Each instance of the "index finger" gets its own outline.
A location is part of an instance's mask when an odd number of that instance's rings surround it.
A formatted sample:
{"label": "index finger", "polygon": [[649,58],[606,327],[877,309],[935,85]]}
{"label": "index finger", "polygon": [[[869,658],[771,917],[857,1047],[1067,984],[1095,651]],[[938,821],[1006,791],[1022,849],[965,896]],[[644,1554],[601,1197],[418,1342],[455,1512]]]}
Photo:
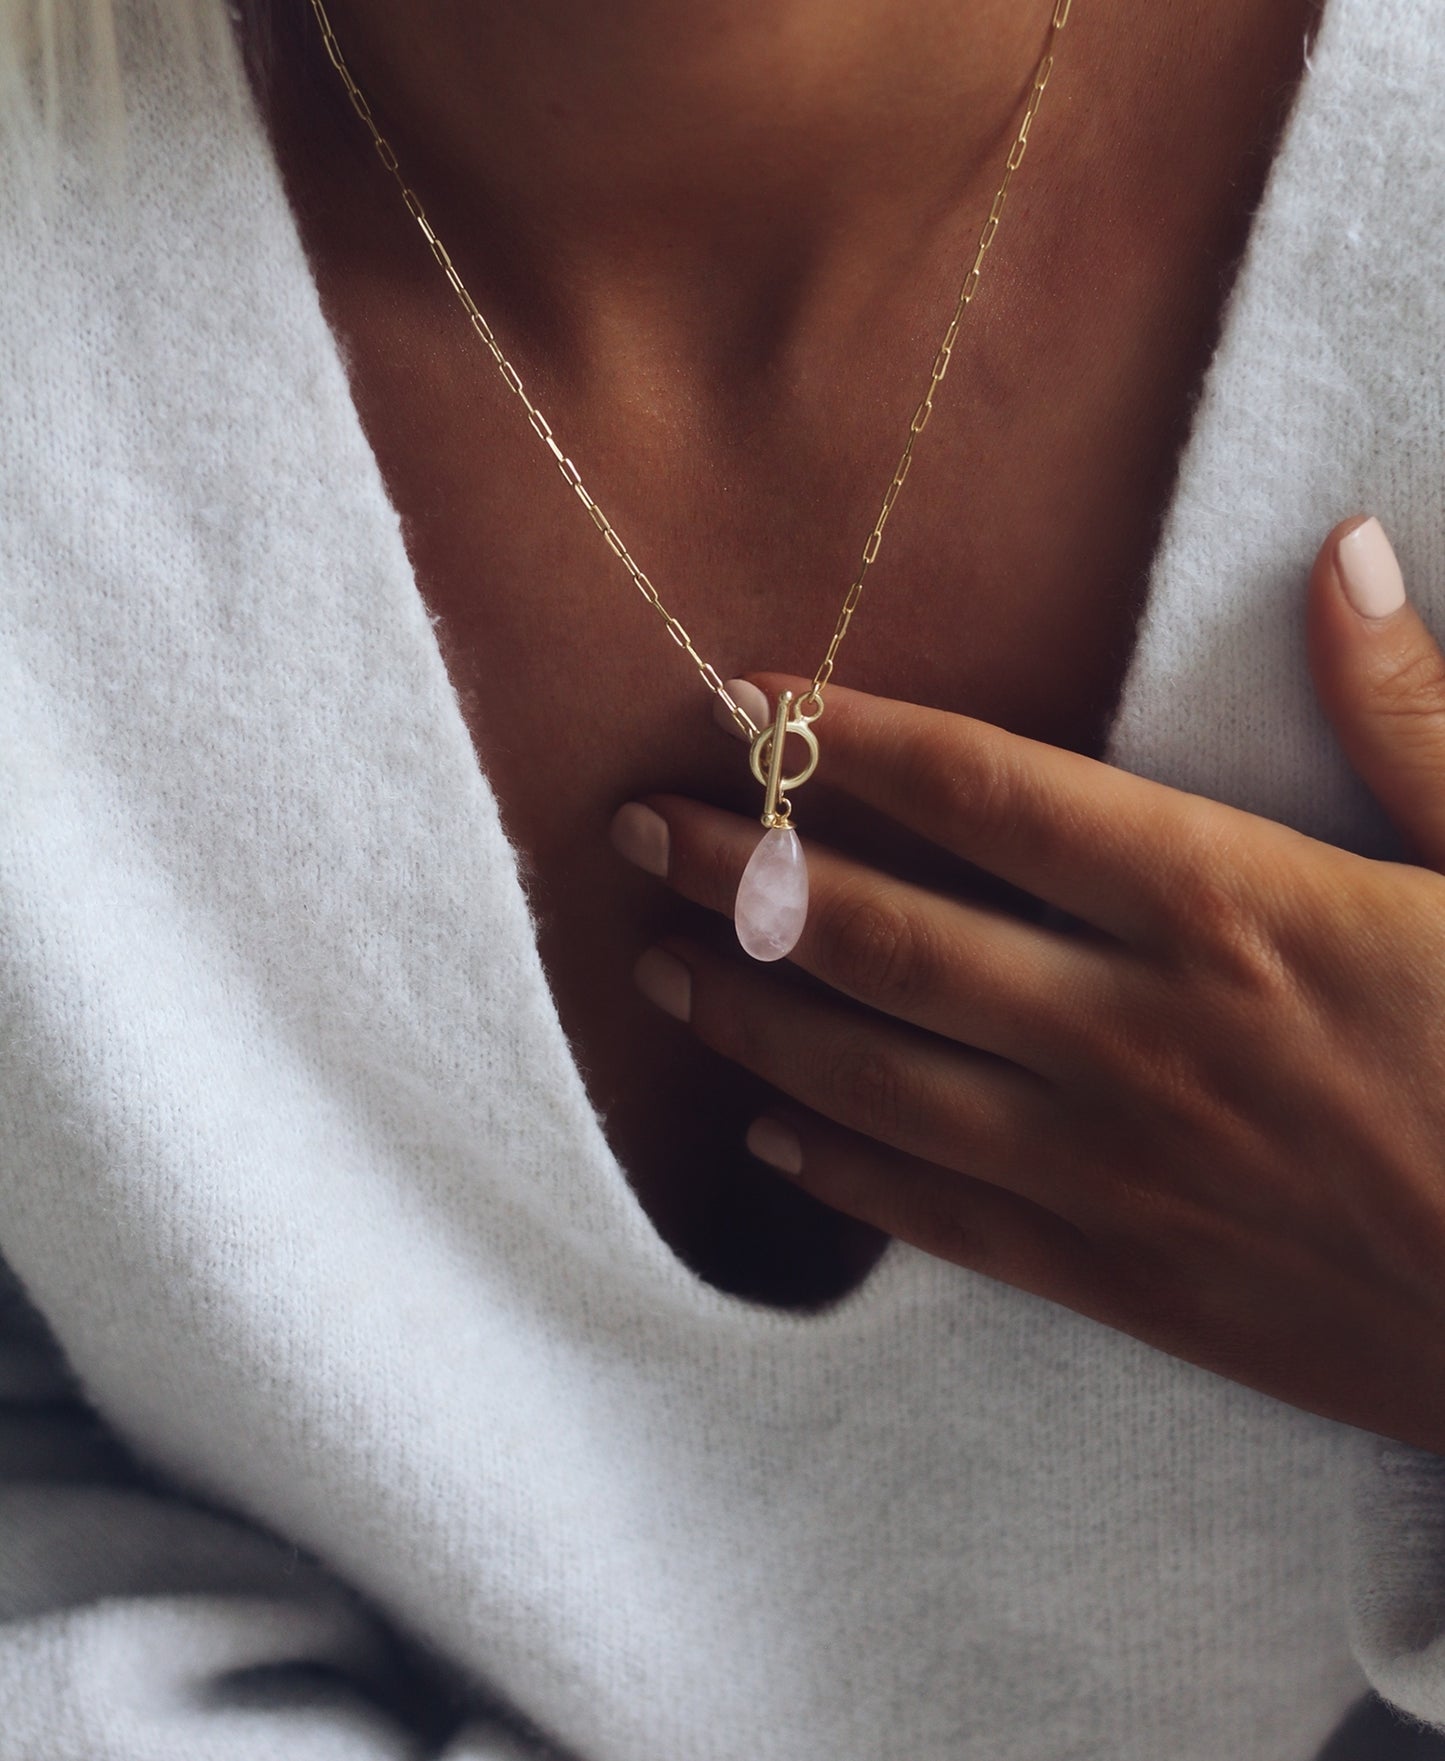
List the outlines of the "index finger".
{"label": "index finger", "polygon": [[[1023,736],[974,718],[829,684],[825,714],[815,726],[821,752],[818,776],[931,841],[1053,905],[1126,941],[1147,940],[1178,925],[1181,907],[1227,847],[1233,864],[1241,859],[1240,823],[1251,817],[1226,805],[1140,777],[1080,753]],[[800,682],[784,675],[749,675],[770,697]]]}

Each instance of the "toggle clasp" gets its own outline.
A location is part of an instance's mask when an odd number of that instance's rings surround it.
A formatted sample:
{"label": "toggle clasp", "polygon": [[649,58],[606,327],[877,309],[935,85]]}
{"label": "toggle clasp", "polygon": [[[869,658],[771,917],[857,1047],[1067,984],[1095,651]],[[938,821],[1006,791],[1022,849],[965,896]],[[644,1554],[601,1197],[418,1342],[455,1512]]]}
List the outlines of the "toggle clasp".
{"label": "toggle clasp", "polygon": [[[750,767],[757,781],[765,787],[766,793],[762,824],[769,828],[787,825],[790,820],[790,807],[784,792],[799,786],[811,777],[818,763],[819,752],[817,739],[809,725],[795,713],[793,691],[785,690],[778,698],[772,723],[759,731],[751,743]],[[797,735],[809,749],[805,768],[791,776],[782,775],[786,736]]]}

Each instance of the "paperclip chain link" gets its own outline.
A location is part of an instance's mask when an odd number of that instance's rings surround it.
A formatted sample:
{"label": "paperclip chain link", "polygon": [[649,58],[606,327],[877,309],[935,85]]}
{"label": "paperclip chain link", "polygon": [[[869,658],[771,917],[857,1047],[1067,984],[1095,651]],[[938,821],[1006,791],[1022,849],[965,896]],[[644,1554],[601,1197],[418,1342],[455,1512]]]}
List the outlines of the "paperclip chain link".
{"label": "paperclip chain link", "polygon": [[[723,702],[740,730],[753,739],[761,731],[730,694],[717,670],[698,652],[686,628],[664,605],[658,592],[583,483],[577,468],[556,443],[550,423],[528,396],[520,376],[505,355],[491,327],[470,294],[418,198],[404,178],[396,152],[376,124],[368,102],[345,61],[322,0],[310,0],[328,57],[341,79],[354,110],[369,131],[378,156],[399,187],[401,195],[476,332],[491,354],[505,382],[525,406],[530,424],[603,537],[645,599],[658,612],[670,637],[691,659],[706,686]],[[823,714],[823,693],[833,673],[837,654],[860,600],[866,576],[879,551],[883,530],[911,465],[915,445],[932,412],[934,396],[946,372],[964,312],[978,290],[983,260],[997,233],[1009,184],[1025,153],[1032,124],[1053,67],[1054,41],[1067,21],[1072,0],[1056,0],[1047,37],[1022,120],[1008,155],[1005,173],[981,233],[974,258],[933,363],[928,387],[912,418],[906,443],[865,546],[859,568],[844,600],[824,658],[794,712],[807,723]]]}

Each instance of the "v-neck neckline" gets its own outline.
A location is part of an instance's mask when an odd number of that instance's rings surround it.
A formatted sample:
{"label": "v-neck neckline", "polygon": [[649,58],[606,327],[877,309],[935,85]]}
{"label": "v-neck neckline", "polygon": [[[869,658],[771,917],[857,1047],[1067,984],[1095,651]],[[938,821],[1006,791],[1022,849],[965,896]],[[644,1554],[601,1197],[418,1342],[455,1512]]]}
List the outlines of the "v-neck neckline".
{"label": "v-neck neckline", "polygon": [[[605,1203],[621,1225],[627,1248],[641,1257],[639,1273],[658,1299],[669,1298],[702,1324],[723,1322],[764,1329],[780,1337],[816,1334],[819,1329],[851,1328],[876,1315],[888,1315],[906,1291],[932,1287],[940,1276],[958,1271],[893,1238],[860,1281],[831,1302],[809,1309],[785,1308],[722,1290],[696,1274],[661,1236],[601,1128],[573,1050],[566,1037],[534,934],[531,952],[552,1006],[547,1030],[559,1038],[594,1138],[589,1173],[600,1168],[608,1186]],[[1249,320],[1241,294],[1252,258],[1271,244],[1270,218],[1284,198],[1281,187],[1299,173],[1289,148],[1301,116],[1311,108],[1321,81],[1321,65],[1343,49],[1335,45],[1345,0],[1323,0],[1308,54],[1274,145],[1274,151],[1221,314],[1214,351],[1197,388],[1194,409],[1206,408],[1208,387],[1236,329]],[[232,41],[233,73],[242,90],[248,125],[257,137],[272,179],[271,200],[281,208],[297,257],[311,268],[266,126],[241,64],[239,45]],[[1152,558],[1135,632],[1135,644],[1110,716],[1102,756],[1114,763],[1118,721],[1131,700],[1143,633],[1160,597],[1159,546]],[[454,747],[459,728],[478,784],[494,812],[495,794],[453,691],[445,695],[458,725],[447,732]],[[427,663],[450,679],[439,640],[408,558],[406,588],[424,617],[431,649]],[[1189,476],[1189,462],[1200,441],[1197,418],[1183,447],[1162,530],[1166,531]],[[368,456],[385,497],[384,480],[353,400],[348,418],[350,449]],[[337,340],[327,323],[312,275],[311,294],[343,384],[350,385]],[[514,865],[513,881],[520,896],[523,887]]]}

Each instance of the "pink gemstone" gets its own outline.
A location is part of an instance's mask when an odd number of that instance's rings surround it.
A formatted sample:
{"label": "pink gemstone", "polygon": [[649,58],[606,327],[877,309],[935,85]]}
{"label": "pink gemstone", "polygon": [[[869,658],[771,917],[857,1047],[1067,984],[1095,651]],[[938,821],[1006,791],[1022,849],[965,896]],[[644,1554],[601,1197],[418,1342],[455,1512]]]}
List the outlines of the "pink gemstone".
{"label": "pink gemstone", "polygon": [[806,861],[798,834],[789,827],[775,827],[765,832],[745,867],[737,892],[734,915],[738,938],[745,951],[762,962],[785,957],[797,943],[806,920],[808,901]]}

